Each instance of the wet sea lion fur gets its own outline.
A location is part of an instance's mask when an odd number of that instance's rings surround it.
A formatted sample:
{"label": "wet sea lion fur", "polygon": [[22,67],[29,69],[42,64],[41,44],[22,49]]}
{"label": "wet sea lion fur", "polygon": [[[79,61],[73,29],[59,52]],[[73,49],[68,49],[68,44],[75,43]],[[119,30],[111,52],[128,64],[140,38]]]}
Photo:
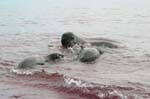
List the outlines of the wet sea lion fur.
{"label": "wet sea lion fur", "polygon": [[53,61],[54,62],[63,58],[65,56],[63,54],[57,53],[53,53],[48,55],[47,55],[45,59],[45,62],[48,62]]}
{"label": "wet sea lion fur", "polygon": [[29,57],[27,58],[26,58],[19,63],[17,67],[17,68],[22,69],[33,68],[38,65],[44,65],[44,58],[40,57]]}
{"label": "wet sea lion fur", "polygon": [[103,54],[101,51],[96,48],[92,47],[87,47],[89,48],[83,48],[80,53],[79,58],[80,61],[83,62],[90,62],[94,61],[99,58],[100,55]]}
{"label": "wet sea lion fur", "polygon": [[67,32],[63,34],[61,38],[61,43],[64,48],[72,47],[76,44],[83,44],[87,42],[85,41],[81,38],[80,38],[73,33],[71,32]]}

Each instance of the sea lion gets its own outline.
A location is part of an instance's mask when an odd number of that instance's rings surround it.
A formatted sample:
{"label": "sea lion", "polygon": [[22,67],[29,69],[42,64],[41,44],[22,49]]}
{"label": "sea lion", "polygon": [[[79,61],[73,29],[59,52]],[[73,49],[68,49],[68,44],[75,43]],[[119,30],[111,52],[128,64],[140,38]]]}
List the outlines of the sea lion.
{"label": "sea lion", "polygon": [[25,59],[18,64],[17,68],[22,69],[34,68],[35,66],[40,65],[44,65],[44,60],[45,62],[44,58],[40,57],[29,57]]}
{"label": "sea lion", "polygon": [[119,48],[120,45],[121,47],[121,43],[113,40],[102,38],[87,39],[85,40],[79,37],[73,33],[71,32],[67,32],[63,34],[61,38],[61,43],[64,48],[67,48],[72,47],[76,44],[83,46],[81,45],[88,45],[86,44],[93,46],[99,47],[110,48]]}
{"label": "sea lion", "polygon": [[61,38],[61,43],[64,48],[67,48],[72,47],[76,44],[84,44],[87,42],[85,41],[74,34],[75,33],[69,32],[67,32],[63,34]]}
{"label": "sea lion", "polygon": [[83,48],[80,53],[79,56],[79,60],[82,62],[90,62],[94,61],[99,58],[100,55],[103,54],[102,51],[94,47],[85,47],[87,48]]}
{"label": "sea lion", "polygon": [[57,53],[51,53],[53,54],[49,54],[47,57],[46,55],[45,62],[56,62],[56,61],[61,59],[65,56],[63,54]]}
{"label": "sea lion", "polygon": [[104,48],[121,48],[122,44],[119,42],[113,40],[102,38],[89,38],[91,39],[86,39],[89,45],[90,44],[92,46]]}

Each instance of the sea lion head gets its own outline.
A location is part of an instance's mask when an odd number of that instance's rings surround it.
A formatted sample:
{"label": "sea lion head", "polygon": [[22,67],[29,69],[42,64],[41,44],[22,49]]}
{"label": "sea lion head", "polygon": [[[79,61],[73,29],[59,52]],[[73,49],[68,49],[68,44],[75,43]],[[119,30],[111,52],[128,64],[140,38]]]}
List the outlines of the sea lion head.
{"label": "sea lion head", "polygon": [[75,43],[76,45],[76,36],[71,32],[67,32],[63,34],[61,38],[61,43],[64,48],[73,47],[74,45]]}
{"label": "sea lion head", "polygon": [[49,54],[48,57],[47,55],[45,60],[46,62],[53,61],[54,62],[63,58],[65,56],[63,54],[55,53],[51,53],[53,54]]}
{"label": "sea lion head", "polygon": [[100,54],[99,50],[93,47],[84,47],[86,48],[82,48],[80,52],[79,59],[81,62],[88,62],[86,63],[91,62],[92,62],[99,58]]}

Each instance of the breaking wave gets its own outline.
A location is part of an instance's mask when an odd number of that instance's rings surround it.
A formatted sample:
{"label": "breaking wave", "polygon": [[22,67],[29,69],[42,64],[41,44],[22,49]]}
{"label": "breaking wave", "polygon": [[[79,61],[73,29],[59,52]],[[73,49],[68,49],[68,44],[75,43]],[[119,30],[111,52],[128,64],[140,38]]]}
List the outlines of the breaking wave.
{"label": "breaking wave", "polygon": [[71,77],[66,76],[62,74],[56,73],[49,73],[44,70],[32,72],[27,72],[14,69],[11,72],[17,76],[17,78],[21,78],[20,77],[28,82],[26,85],[32,86],[35,87],[47,89],[51,89],[71,95],[77,95],[84,98],[91,99],[149,99],[150,97],[150,93],[147,93],[146,90],[145,90],[141,88],[129,87],[125,87],[114,85],[110,85],[98,84],[90,82],[85,81]]}

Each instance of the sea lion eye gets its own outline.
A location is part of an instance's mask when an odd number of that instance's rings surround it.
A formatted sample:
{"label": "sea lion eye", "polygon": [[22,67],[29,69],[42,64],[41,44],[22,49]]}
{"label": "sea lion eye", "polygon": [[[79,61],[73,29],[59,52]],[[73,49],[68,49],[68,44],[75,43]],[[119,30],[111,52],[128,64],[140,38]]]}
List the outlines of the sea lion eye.
{"label": "sea lion eye", "polygon": [[64,55],[59,55],[59,57],[64,57]]}
{"label": "sea lion eye", "polygon": [[72,37],[71,35],[71,39],[74,39],[73,35]]}

